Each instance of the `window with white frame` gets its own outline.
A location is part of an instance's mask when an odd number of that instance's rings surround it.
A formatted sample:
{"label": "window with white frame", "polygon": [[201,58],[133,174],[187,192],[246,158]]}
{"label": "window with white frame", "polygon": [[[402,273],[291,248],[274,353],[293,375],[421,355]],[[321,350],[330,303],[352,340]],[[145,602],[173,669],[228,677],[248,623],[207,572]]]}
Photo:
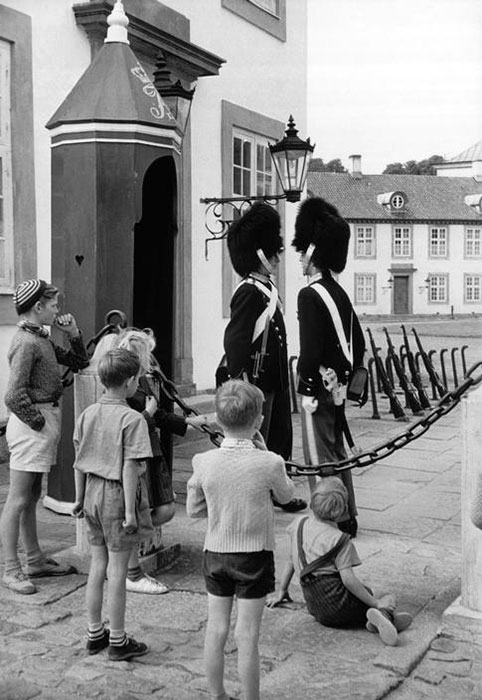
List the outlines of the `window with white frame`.
{"label": "window with white frame", "polygon": [[478,227],[468,227],[465,231],[465,256],[469,258],[478,258],[482,257],[482,247],[481,243],[482,237],[482,228]]}
{"label": "window with white frame", "polygon": [[368,257],[375,257],[375,232],[373,226],[355,226],[355,257],[359,258]]}
{"label": "window with white frame", "polygon": [[448,303],[448,274],[430,274],[428,278],[429,281],[428,286],[428,301],[431,303]]}
{"label": "window with white frame", "polygon": [[11,151],[10,84],[10,44],[0,40],[0,290],[10,290],[13,285],[13,223],[12,200]]}
{"label": "window with white frame", "polygon": [[241,196],[274,194],[275,181],[273,177],[272,161],[266,139],[257,135],[233,131],[233,159],[232,163],[233,195]]}
{"label": "window with white frame", "polygon": [[430,227],[429,238],[429,257],[447,257],[447,229],[444,227]]}
{"label": "window with white frame", "polygon": [[393,257],[411,257],[412,253],[412,232],[410,227],[403,227],[397,226],[393,228]]}
{"label": "window with white frame", "polygon": [[464,300],[469,303],[478,302],[482,302],[482,275],[464,275]]}
{"label": "window with white frame", "polygon": [[374,304],[376,300],[375,290],[376,291],[376,274],[361,274],[355,273],[355,304]]}

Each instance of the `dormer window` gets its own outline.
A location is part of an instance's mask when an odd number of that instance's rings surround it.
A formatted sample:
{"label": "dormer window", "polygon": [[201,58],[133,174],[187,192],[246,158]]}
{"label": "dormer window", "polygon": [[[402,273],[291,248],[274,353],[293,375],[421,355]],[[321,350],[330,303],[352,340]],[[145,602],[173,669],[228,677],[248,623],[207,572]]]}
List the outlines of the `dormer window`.
{"label": "dormer window", "polygon": [[405,209],[407,202],[407,197],[405,193],[401,191],[395,191],[381,194],[377,196],[377,202],[383,206],[384,208],[389,210],[392,212],[401,212]]}
{"label": "dormer window", "polygon": [[476,194],[468,195],[464,197],[465,204],[471,207],[475,210],[478,215],[482,214],[482,196],[481,192]]}

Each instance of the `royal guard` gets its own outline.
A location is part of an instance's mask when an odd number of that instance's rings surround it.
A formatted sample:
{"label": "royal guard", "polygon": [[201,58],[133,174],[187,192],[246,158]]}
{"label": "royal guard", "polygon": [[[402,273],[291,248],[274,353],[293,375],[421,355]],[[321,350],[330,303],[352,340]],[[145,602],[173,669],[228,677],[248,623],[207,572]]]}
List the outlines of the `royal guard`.
{"label": "royal guard", "polygon": [[[224,335],[224,348],[228,375],[232,378],[243,378],[259,387],[265,395],[261,432],[269,450],[279,454],[286,460],[291,459],[292,443],[292,431],[286,335],[281,302],[273,277],[284,247],[281,235],[281,222],[278,212],[265,203],[255,203],[229,229],[227,239],[228,248],[233,268],[242,279],[235,290],[230,304],[231,316]],[[306,507],[306,502],[297,498],[280,508],[293,513]]]}
{"label": "royal guard", "polygon": [[[300,206],[295,225],[295,235],[292,244],[301,255],[302,272],[308,277],[308,285],[301,289],[298,296],[298,311],[300,342],[298,366],[298,391],[302,396],[302,409],[301,414],[304,457],[307,464],[319,464],[346,459],[344,436],[351,442],[344,408],[347,382],[354,367],[362,366],[365,347],[363,332],[348,296],[335,277],[345,269],[350,233],[349,225],[332,205],[320,198],[308,198]],[[355,537],[357,529],[355,497],[351,471],[339,472],[349,494],[348,510],[340,519],[338,527]],[[310,477],[310,487],[314,487],[316,477]]]}

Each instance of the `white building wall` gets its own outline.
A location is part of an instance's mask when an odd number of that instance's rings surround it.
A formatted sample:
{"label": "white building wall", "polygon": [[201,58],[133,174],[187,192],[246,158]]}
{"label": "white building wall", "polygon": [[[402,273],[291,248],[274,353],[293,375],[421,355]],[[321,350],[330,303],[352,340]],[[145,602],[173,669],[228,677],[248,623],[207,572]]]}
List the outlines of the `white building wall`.
{"label": "white building wall", "polygon": [[[212,387],[215,369],[223,351],[222,341],[227,319],[222,318],[222,285],[221,242],[209,243],[209,261],[204,260],[204,239],[209,235],[204,226],[204,206],[199,203],[200,197],[221,196],[221,101],[225,100],[286,123],[292,113],[302,138],[306,139],[307,103],[306,50],[306,0],[287,0],[287,42],[282,42],[222,7],[220,0],[204,0],[200,2],[177,0],[171,6],[191,19],[191,41],[227,60],[218,77],[199,78],[191,114],[192,153],[193,309],[193,337],[194,379],[199,390]],[[293,235],[297,206],[287,203],[285,239],[286,251],[286,321],[290,354],[298,354],[298,330],[296,314],[296,300],[298,289],[304,284],[297,255],[290,245]]]}
{"label": "white building wall", "polygon": [[[349,294],[351,299],[355,299],[354,278],[357,273],[376,274],[376,289],[375,304],[355,304],[355,309],[360,316],[374,314],[386,315],[392,313],[393,303],[393,288],[389,288],[387,282],[392,275],[390,268],[394,265],[406,263],[413,266],[412,283],[412,310],[414,314],[459,314],[482,313],[482,302],[468,303],[464,299],[465,275],[482,275],[482,262],[480,258],[469,259],[465,257],[465,225],[448,225],[448,256],[443,258],[429,257],[429,226],[425,224],[412,224],[413,240],[413,254],[411,258],[392,258],[392,224],[376,224],[376,258],[354,258],[355,225],[351,224],[352,233],[346,269],[340,277],[340,282]],[[446,302],[433,302],[429,300],[429,295],[425,280],[431,275],[448,274],[448,298]]]}

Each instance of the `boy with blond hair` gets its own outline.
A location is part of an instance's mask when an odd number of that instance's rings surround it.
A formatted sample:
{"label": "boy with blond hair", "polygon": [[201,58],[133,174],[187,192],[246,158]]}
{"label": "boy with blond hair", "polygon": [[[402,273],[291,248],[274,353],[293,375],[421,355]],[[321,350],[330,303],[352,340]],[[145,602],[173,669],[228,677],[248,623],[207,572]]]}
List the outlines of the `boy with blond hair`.
{"label": "boy with blond hair", "polygon": [[193,456],[193,474],[188,483],[187,512],[190,517],[208,517],[207,530],[204,546],[203,570],[208,596],[208,619],[205,640],[205,665],[209,691],[214,699],[229,700],[224,688],[224,649],[229,629],[233,598],[237,598],[237,619],[235,629],[238,651],[238,671],[246,700],[258,700],[260,696],[258,638],[266,595],[274,589],[274,514],[273,499],[282,504],[288,503],[293,497],[294,486],[287,476],[283,459],[277,454],[267,451],[259,431],[263,419],[262,412],[264,397],[260,389],[243,380],[229,380],[218,389],[215,401],[217,421],[222,428],[225,436],[220,448]]}
{"label": "boy with blond hair", "polygon": [[345,512],[349,493],[339,477],[323,477],[312,494],[310,504],[312,515],[296,519],[287,529],[290,538],[291,554],[282,576],[279,590],[268,598],[267,607],[274,607],[289,599],[288,588],[294,573],[303,578],[303,569],[315,562],[309,575],[317,577],[316,603],[307,600],[308,611],[323,625],[336,628],[347,628],[365,626],[371,632],[378,632],[383,642],[392,646],[397,644],[398,633],[411,625],[412,617],[409,613],[395,612],[396,602],[394,594],[384,594],[376,598],[372,591],[359,580],[352,569],[361,564],[358,554],[348,535],[337,528],[337,522],[341,514]]}

